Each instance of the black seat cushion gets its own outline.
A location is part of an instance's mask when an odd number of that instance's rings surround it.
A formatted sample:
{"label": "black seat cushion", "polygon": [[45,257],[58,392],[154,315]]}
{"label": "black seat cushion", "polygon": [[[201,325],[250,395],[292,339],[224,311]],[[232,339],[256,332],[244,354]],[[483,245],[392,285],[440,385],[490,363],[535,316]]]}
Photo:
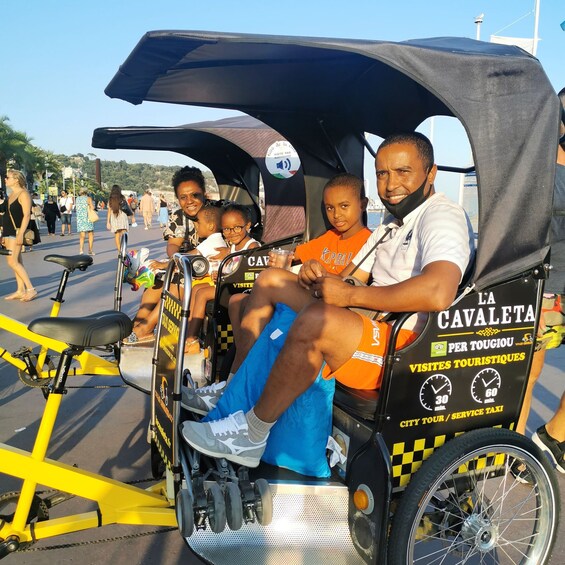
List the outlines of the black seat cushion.
{"label": "black seat cushion", "polygon": [[334,400],[334,404],[348,413],[360,417],[364,419],[373,421],[374,419],[379,394],[379,390],[361,390],[348,387],[336,381]]}
{"label": "black seat cushion", "polygon": [[35,333],[61,341],[67,344],[82,347],[96,347],[116,343],[131,334],[133,323],[126,314],[111,310],[101,312],[81,318],[59,317],[46,317],[35,319],[29,324],[28,329]]}

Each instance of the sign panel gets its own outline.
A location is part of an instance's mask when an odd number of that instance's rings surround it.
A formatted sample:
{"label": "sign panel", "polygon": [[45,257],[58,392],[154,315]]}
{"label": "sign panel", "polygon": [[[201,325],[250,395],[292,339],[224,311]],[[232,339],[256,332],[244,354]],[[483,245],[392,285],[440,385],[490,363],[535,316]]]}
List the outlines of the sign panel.
{"label": "sign panel", "polygon": [[178,299],[165,291],[166,296],[161,319],[160,336],[158,346],[155,385],[153,392],[154,397],[153,401],[155,406],[154,439],[161,455],[167,466],[172,470],[173,454],[173,404],[174,378],[177,359],[179,332],[181,320],[182,304]]}
{"label": "sign panel", "polygon": [[394,367],[388,407],[389,418],[383,431],[392,459],[394,487],[404,486],[426,458],[446,441],[461,433],[475,428],[499,426],[512,429],[517,421],[535,339],[537,282],[531,278],[525,278],[496,286],[482,292],[470,294],[449,310],[430,314],[431,318],[424,332],[415,343],[398,352],[399,361]]}

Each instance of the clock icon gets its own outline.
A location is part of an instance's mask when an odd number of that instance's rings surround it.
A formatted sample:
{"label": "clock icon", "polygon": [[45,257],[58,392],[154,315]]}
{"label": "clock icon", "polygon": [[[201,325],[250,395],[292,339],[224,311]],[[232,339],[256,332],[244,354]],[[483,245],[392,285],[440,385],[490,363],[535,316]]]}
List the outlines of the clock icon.
{"label": "clock icon", "polygon": [[501,386],[501,377],[498,371],[493,368],[485,368],[480,371],[473,379],[471,386],[471,393],[474,400],[481,404],[490,404],[496,402],[496,398]]}
{"label": "clock icon", "polygon": [[444,411],[452,393],[452,384],[449,378],[442,374],[434,374],[425,380],[420,389],[420,401],[422,406],[426,409],[432,411]]}

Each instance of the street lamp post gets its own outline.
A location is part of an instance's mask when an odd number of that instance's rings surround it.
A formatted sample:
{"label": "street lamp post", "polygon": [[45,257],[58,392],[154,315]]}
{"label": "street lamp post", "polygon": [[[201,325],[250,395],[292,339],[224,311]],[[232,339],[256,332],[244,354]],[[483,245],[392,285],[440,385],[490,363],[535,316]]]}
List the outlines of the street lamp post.
{"label": "street lamp post", "polygon": [[480,29],[482,22],[483,24],[484,17],[484,13],[481,14],[475,18],[474,22],[476,25],[476,39],[480,41]]}

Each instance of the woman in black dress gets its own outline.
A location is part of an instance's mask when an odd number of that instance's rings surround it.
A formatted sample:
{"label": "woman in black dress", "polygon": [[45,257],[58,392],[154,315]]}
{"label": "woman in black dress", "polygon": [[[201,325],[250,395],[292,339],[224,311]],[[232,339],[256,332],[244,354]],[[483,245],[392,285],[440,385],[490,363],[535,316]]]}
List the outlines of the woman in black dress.
{"label": "woman in black dress", "polygon": [[18,300],[25,302],[32,300],[38,295],[31,282],[22,262],[22,249],[24,242],[24,235],[30,220],[32,203],[24,175],[19,171],[9,169],[6,175],[6,185],[11,191],[6,203],[6,210],[3,217],[3,236],[5,245],[12,253],[7,258],[8,265],[14,272],[18,289],[13,293],[4,297],[7,300]]}

